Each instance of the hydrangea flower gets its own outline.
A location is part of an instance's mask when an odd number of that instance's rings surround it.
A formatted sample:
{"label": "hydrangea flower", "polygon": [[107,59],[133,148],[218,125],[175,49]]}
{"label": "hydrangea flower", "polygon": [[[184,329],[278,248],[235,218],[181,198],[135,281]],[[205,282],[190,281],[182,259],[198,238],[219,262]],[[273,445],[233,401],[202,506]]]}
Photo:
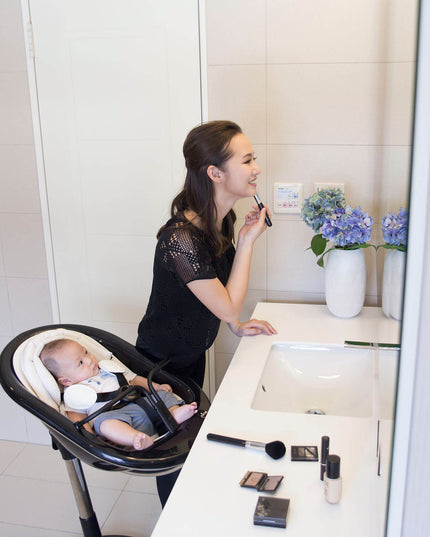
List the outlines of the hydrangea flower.
{"label": "hydrangea flower", "polygon": [[391,246],[403,251],[406,249],[407,237],[408,211],[401,207],[398,213],[389,213],[384,217],[382,219],[382,223],[383,239],[387,245]]}
{"label": "hydrangea flower", "polygon": [[332,214],[326,217],[324,223],[320,229],[322,237],[332,242],[335,247],[345,247],[365,244],[370,238],[374,220],[368,213],[363,213],[360,206],[353,208],[347,204],[344,208],[339,208]]}
{"label": "hydrangea flower", "polygon": [[321,189],[305,200],[301,212],[301,216],[305,223],[312,228],[314,232],[318,233],[327,216],[331,215],[336,209],[343,208],[345,205],[345,196],[341,189]]}
{"label": "hydrangea flower", "polygon": [[[324,266],[323,258],[329,251],[335,248],[348,249],[366,248],[372,245],[366,244],[370,238],[374,220],[358,206],[354,208],[346,204],[345,197],[341,189],[322,189],[306,199],[302,207],[301,216],[305,223],[313,229],[316,234],[312,238],[310,248],[317,258],[317,264],[322,267]],[[334,245],[327,250],[329,241]]]}

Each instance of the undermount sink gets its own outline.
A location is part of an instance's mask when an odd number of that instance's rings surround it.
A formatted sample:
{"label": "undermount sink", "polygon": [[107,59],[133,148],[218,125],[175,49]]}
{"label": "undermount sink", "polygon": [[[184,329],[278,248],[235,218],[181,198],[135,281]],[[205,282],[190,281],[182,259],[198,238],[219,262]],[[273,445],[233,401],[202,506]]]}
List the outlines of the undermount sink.
{"label": "undermount sink", "polygon": [[371,417],[373,408],[373,351],[368,349],[358,349],[327,345],[275,344],[271,348],[254,396],[251,407],[257,410],[359,417]]}

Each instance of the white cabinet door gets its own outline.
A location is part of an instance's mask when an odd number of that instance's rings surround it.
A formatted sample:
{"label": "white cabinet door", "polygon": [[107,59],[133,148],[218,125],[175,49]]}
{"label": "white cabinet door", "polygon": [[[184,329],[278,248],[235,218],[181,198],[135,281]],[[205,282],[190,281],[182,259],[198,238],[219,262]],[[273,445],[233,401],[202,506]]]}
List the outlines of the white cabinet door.
{"label": "white cabinet door", "polygon": [[168,216],[171,201],[184,182],[182,145],[187,132],[201,121],[198,0],[29,0],[34,43],[35,67],[43,156],[60,320],[105,328],[134,342],[137,324],[145,310],[151,287],[153,254],[156,232]]}

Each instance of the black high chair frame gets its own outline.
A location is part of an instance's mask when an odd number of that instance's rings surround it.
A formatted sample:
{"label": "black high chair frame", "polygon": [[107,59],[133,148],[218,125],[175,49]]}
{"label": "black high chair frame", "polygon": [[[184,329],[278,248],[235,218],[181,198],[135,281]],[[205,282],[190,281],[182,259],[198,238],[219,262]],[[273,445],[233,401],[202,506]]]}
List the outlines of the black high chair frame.
{"label": "black high chair frame", "polygon": [[[137,351],[134,346],[122,339],[106,331],[88,326],[72,324],[54,324],[31,329],[15,337],[4,349],[0,356],[0,381],[7,394],[18,404],[40,419],[48,429],[52,442],[53,448],[59,451],[65,463],[73,490],[84,537],[103,537],[92,504],[82,467],[81,461],[96,468],[109,471],[118,471],[149,476],[158,476],[168,474],[181,468],[192,446],[210,406],[210,402],[204,392],[190,379],[186,383],[161,369],[168,361],[156,365]],[[16,374],[13,364],[13,356],[18,347],[28,339],[42,332],[58,328],[72,330],[86,335],[98,342],[129,368],[139,375],[147,376],[150,392],[145,393],[153,408],[160,418],[158,428],[159,435],[151,448],[141,451],[131,451],[111,444],[85,430],[82,423],[75,423],[28,391]],[[187,404],[196,401],[198,406],[198,412],[190,419],[179,425],[174,420],[152,386],[152,378],[158,382],[170,384],[174,392],[180,396]],[[130,387],[108,404],[111,406],[124,397],[135,397],[146,390]],[[111,535],[106,537],[127,537]]]}

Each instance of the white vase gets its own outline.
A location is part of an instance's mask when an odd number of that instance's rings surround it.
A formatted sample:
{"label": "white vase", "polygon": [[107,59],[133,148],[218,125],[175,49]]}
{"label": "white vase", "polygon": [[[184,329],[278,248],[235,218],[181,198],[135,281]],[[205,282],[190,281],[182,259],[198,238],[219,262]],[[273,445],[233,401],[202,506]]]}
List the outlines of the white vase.
{"label": "white vase", "polygon": [[325,263],[325,285],[326,303],[328,308],[333,315],[343,318],[348,318],[356,316],[361,310],[364,303],[366,283],[366,268],[364,254],[362,249],[349,250],[333,249],[327,255],[327,259]]}
{"label": "white vase", "polygon": [[382,308],[384,313],[387,317],[391,317],[397,320],[401,320],[402,316],[403,296],[404,274],[405,267],[406,253],[398,250],[389,250],[386,254],[384,262],[382,289]]}

